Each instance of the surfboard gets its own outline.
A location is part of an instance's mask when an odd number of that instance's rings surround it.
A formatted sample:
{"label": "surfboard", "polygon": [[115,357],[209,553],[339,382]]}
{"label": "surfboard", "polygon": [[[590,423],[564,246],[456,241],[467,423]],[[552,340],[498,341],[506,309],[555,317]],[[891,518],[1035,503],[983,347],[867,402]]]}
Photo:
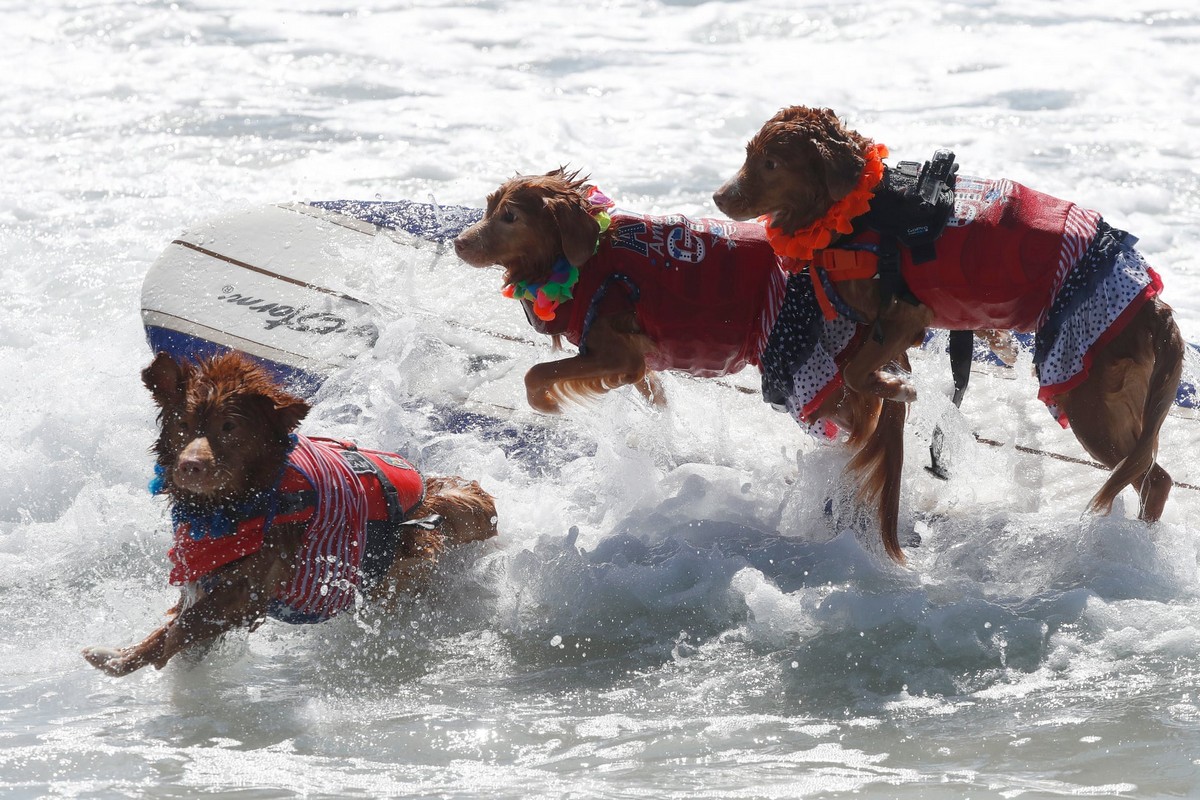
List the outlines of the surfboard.
{"label": "surfboard", "polygon": [[345,254],[383,234],[417,247],[441,247],[483,214],[477,209],[400,201],[386,202],[333,201],[313,203],[287,203],[232,212],[197,223],[175,238],[152,265],[142,285],[142,319],[151,348],[178,357],[201,357],[232,348],[253,357],[300,394],[312,395],[331,371],[345,367],[373,346],[379,334],[379,310],[346,288]]}
{"label": "surfboard", "polygon": [[[311,400],[331,373],[349,366],[374,346],[383,323],[398,313],[356,296],[349,270],[359,249],[371,247],[376,237],[385,236],[407,247],[446,249],[453,237],[483,216],[481,209],[400,201],[334,201],[280,204],[235,211],[196,223],[175,238],[155,261],[144,279],[141,302],[144,328],[152,352],[165,352],[179,359],[196,359],[235,349],[253,358],[296,394]],[[585,455],[595,447],[550,420],[485,401],[464,402],[424,397],[424,408],[438,429],[448,432],[466,432],[499,446],[508,456],[535,469],[544,468],[545,452]],[[481,352],[491,345],[513,346],[514,337],[482,331]]]}

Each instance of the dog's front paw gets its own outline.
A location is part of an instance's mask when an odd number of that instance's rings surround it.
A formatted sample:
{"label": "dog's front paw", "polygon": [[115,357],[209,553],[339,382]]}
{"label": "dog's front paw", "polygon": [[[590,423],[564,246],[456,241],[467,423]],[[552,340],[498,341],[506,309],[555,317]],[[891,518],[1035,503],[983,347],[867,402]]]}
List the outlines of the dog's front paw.
{"label": "dog's front paw", "polygon": [[140,666],[123,651],[105,647],[87,647],[82,652],[83,656],[91,665],[113,677],[121,677],[135,671]]}
{"label": "dog's front paw", "polygon": [[661,381],[655,373],[647,371],[642,379],[635,382],[636,389],[641,395],[657,409],[661,409],[667,407],[667,401]]}
{"label": "dog's front paw", "polygon": [[887,400],[904,403],[911,403],[917,400],[917,392],[914,383],[905,376],[898,375],[882,372],[877,374],[876,386],[880,388],[879,394]]}

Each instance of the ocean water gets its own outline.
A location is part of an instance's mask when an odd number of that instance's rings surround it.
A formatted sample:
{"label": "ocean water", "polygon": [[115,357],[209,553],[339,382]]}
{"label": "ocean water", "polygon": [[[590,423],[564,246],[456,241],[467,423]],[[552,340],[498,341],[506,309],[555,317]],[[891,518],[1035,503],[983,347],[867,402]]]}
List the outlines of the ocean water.
{"label": "ocean water", "polygon": [[[1105,519],[1081,513],[1103,476],[1089,467],[974,443],[970,434],[1078,457],[1080,449],[1037,402],[1026,359],[1011,376],[976,375],[962,415],[951,411],[943,359],[919,358],[904,481],[903,524],[923,538],[903,569],[886,562],[850,511],[825,516],[825,498],[841,498],[843,453],[807,442],[794,424],[736,387],[754,387],[753,374],[722,382],[666,377],[670,408],[656,413],[625,391],[551,421],[522,409],[521,373],[549,348],[469,334],[446,319],[531,339],[518,308],[498,296],[499,276],[382,240],[361,252],[331,255],[348,286],[390,309],[376,350],[328,380],[304,429],[401,449],[428,470],[476,477],[498,497],[502,537],[446,557],[436,584],[396,608],[299,628],[270,621],[252,635],[232,635],[205,657],[110,680],[83,662],[82,646],[127,644],[148,633],[175,599],[166,582],[167,510],[146,492],[155,412],[138,376],[150,357],[138,319],[141,277],[181,229],[212,215],[273,202],[383,197],[475,205],[505,177],[571,163],[629,208],[716,216],[710,194],[740,163],[744,142],[781,105],[825,105],[905,159],[953,147],[966,174],[1001,175],[1079,202],[1140,237],[1188,341],[1200,341],[1200,11],[1193,2],[687,2],[511,2],[51,0],[0,4],[0,271],[0,794],[6,797],[1001,798],[1200,796],[1200,490],[1177,487],[1161,524],[1142,526],[1131,494]],[[1197,419],[1169,418],[1159,458],[1178,480],[1200,485]],[[460,401],[512,408],[508,428],[448,429],[436,409]],[[943,484],[922,470],[930,432],[943,423],[955,474]]]}

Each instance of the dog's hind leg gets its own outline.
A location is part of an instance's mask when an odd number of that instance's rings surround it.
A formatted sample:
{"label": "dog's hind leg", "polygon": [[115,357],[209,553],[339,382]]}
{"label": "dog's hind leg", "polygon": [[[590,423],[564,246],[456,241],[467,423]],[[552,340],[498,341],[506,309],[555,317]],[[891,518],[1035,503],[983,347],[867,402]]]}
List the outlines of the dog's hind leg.
{"label": "dog's hind leg", "polygon": [[425,478],[425,497],[410,514],[411,536],[403,545],[374,594],[374,599],[390,602],[400,592],[419,590],[430,577],[431,571],[445,547],[485,540],[497,534],[497,519],[494,499],[475,482],[454,476]]}
{"label": "dog's hind leg", "polygon": [[847,471],[857,479],[857,497],[862,504],[875,507],[885,551],[891,559],[902,565],[906,560],[900,545],[898,533],[900,493],[904,453],[903,442],[904,424],[908,408],[907,404],[893,401],[883,401],[877,425],[848,463]]}
{"label": "dog's hind leg", "polygon": [[[903,435],[907,404],[881,400],[876,396],[857,392],[843,385],[840,390],[827,395],[814,416],[818,419],[831,419],[850,434],[846,445],[854,452],[845,469],[855,484],[857,501],[866,506],[874,506],[886,552],[896,563],[905,563],[905,558],[899,544],[898,529],[899,505],[904,449]],[[898,360],[898,367],[907,370],[910,366],[907,355],[902,353]]]}
{"label": "dog's hind leg", "polygon": [[1160,517],[1173,483],[1168,473],[1155,461],[1160,428],[1174,401],[1182,369],[1183,341],[1166,305],[1156,300],[1147,303],[1113,341],[1095,356],[1088,379],[1059,399],[1078,440],[1092,456],[1114,470],[1088,506],[1093,512],[1108,513],[1117,494],[1126,486],[1132,484],[1140,494],[1140,518],[1151,523]]}
{"label": "dog's hind leg", "polygon": [[454,546],[473,541],[481,541],[497,535],[497,517],[494,499],[475,481],[470,481],[454,476],[427,478],[425,482],[426,492],[421,504],[412,516],[416,518],[438,514],[442,519],[438,526],[443,544],[447,546]]}

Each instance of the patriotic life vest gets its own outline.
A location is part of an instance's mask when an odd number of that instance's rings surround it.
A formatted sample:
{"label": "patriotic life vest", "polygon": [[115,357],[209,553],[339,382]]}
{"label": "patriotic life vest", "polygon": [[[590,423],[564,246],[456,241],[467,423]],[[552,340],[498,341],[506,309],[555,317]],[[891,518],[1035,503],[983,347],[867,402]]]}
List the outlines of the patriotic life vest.
{"label": "patriotic life vest", "polygon": [[168,556],[172,564],[170,583],[179,585],[202,579],[217,569],[261,549],[272,525],[307,522],[295,575],[270,601],[268,615],[289,623],[318,623],[352,607],[359,584],[378,582],[406,545],[400,524],[422,502],[425,484],[414,466],[396,454],[358,448],[352,442],[296,435],[288,460],[275,487],[235,509],[220,509],[204,517],[190,517],[178,506],[172,510],[175,537]]}
{"label": "patriotic life vest", "polygon": [[705,377],[728,375],[757,362],[782,304],[786,279],[759,224],[673,216],[651,216],[620,210],[613,212],[611,224],[595,255],[582,266],[572,298],[558,306],[553,320],[538,320],[528,300],[523,301],[528,319],[540,333],[561,334],[585,353],[589,328],[598,315],[633,311],[643,332],[655,343],[655,349],[647,354],[647,367],[656,370],[674,370]]}

